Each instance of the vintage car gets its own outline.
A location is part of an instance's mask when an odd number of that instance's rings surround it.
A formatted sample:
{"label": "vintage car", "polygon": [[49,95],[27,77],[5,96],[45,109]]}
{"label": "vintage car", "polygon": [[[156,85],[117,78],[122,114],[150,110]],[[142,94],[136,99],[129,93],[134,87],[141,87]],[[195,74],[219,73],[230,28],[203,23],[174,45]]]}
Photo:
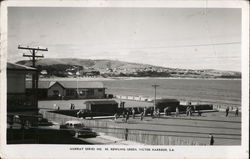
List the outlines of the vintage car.
{"label": "vintage car", "polygon": [[64,130],[68,130],[70,133],[76,137],[96,137],[97,135],[97,133],[92,131],[91,129],[85,126],[82,122],[73,120],[72,121],[68,121],[64,124],[60,126],[60,129]]}

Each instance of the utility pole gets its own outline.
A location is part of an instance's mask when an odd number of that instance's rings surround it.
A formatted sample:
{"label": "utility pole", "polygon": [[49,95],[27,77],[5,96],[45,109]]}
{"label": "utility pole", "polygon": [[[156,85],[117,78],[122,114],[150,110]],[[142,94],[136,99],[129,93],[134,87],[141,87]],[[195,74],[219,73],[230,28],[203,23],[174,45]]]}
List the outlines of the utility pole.
{"label": "utility pole", "polygon": [[154,110],[156,110],[156,88],[160,86],[155,84],[151,86],[154,87],[155,92],[154,93]]}
{"label": "utility pole", "polygon": [[[30,46],[25,47],[18,45],[18,49],[29,50],[31,54],[23,54],[23,57],[28,57],[32,58],[32,67],[36,68],[36,58],[44,58],[44,56],[42,55],[36,55],[38,51],[48,51],[47,47],[46,49],[45,49],[37,47],[36,48],[34,47],[28,47]],[[34,89],[38,87],[38,72],[37,75],[32,74],[32,89]],[[36,78],[36,82],[35,80]]]}
{"label": "utility pole", "polygon": [[[26,47],[18,45],[18,49],[26,50],[30,51],[31,54],[23,54],[23,57],[28,57],[32,58],[32,67],[36,68],[36,58],[42,58],[45,56],[41,55],[36,55],[38,51],[48,51],[48,48],[44,49],[37,47],[38,48],[33,47],[29,47],[29,46]],[[32,90],[33,98],[31,98],[35,101],[32,101],[32,103],[37,110],[37,114],[38,112],[38,86],[39,74],[38,69],[35,74],[33,72],[32,75]],[[38,132],[37,128],[35,132],[35,133],[37,137]],[[36,119],[36,124],[37,122],[36,126],[38,126],[38,119]],[[39,142],[39,140],[40,139],[36,138],[36,142]]]}

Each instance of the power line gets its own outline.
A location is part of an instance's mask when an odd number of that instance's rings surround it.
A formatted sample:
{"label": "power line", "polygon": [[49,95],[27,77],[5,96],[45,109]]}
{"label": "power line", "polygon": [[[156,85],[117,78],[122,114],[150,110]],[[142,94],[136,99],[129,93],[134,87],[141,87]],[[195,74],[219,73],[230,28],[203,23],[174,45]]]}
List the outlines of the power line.
{"label": "power line", "polygon": [[103,48],[101,49],[112,50],[124,50],[141,49],[162,49],[167,48],[165,49],[170,48],[183,48],[198,47],[215,46],[232,45],[242,44],[240,43],[242,42],[239,42],[235,41],[237,42],[232,42],[216,43],[208,43],[198,44],[182,45],[177,45],[161,46],[153,46],[137,47],[125,47],[121,48],[123,47],[117,48],[104,48],[100,47],[100,49]]}
{"label": "power line", "polygon": [[153,46],[137,48],[126,48],[129,49],[139,49],[154,48],[176,48],[191,47],[198,47],[207,46],[222,45],[230,45],[237,44],[241,44],[241,42],[227,42],[225,43],[215,43],[201,44],[185,45],[180,45],[164,46]]}

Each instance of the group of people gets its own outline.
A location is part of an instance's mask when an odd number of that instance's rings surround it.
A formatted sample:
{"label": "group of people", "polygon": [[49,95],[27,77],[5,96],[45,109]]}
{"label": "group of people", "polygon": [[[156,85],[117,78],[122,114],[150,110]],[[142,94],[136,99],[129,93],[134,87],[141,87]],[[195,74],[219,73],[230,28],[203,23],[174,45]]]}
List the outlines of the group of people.
{"label": "group of people", "polygon": [[70,109],[70,110],[74,110],[75,109],[75,105],[72,103],[71,102]]}
{"label": "group of people", "polygon": [[[224,116],[228,117],[229,111],[229,106],[227,106],[225,113],[226,111],[226,115]],[[235,116],[238,116],[239,115],[239,111],[238,107],[236,107],[235,114]],[[233,111],[233,106],[232,109]]]}
{"label": "group of people", "polygon": [[[149,108],[145,107],[143,108],[137,107],[139,108],[124,109],[121,114],[123,116],[121,117],[125,119],[125,123],[126,121],[127,123],[130,117],[130,114],[134,120],[136,116],[137,113],[139,116],[141,121],[143,121],[144,117],[148,116],[149,114],[152,118],[159,117],[160,117],[160,109],[158,108],[154,109],[153,107]],[[165,116],[166,115],[170,115],[169,107],[168,107],[164,109]],[[114,114],[114,119],[116,120],[121,116],[117,113]]]}
{"label": "group of people", "polygon": [[186,115],[188,116],[192,116],[192,112],[193,112],[192,108],[189,104],[186,109]]}

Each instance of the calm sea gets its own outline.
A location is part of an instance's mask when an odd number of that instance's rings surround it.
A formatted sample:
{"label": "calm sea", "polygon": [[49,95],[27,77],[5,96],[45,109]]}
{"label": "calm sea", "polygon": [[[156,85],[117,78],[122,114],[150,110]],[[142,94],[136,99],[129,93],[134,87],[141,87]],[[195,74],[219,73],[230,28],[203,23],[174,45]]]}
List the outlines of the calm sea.
{"label": "calm sea", "polygon": [[241,80],[216,80],[194,79],[137,79],[127,80],[119,79],[121,80],[103,81],[107,89],[106,91],[109,93],[123,95],[140,95],[152,97],[154,96],[154,88],[151,86],[154,84],[160,85],[157,88],[157,97],[175,98],[181,100],[191,100],[199,102],[214,102],[219,103],[241,105]]}

